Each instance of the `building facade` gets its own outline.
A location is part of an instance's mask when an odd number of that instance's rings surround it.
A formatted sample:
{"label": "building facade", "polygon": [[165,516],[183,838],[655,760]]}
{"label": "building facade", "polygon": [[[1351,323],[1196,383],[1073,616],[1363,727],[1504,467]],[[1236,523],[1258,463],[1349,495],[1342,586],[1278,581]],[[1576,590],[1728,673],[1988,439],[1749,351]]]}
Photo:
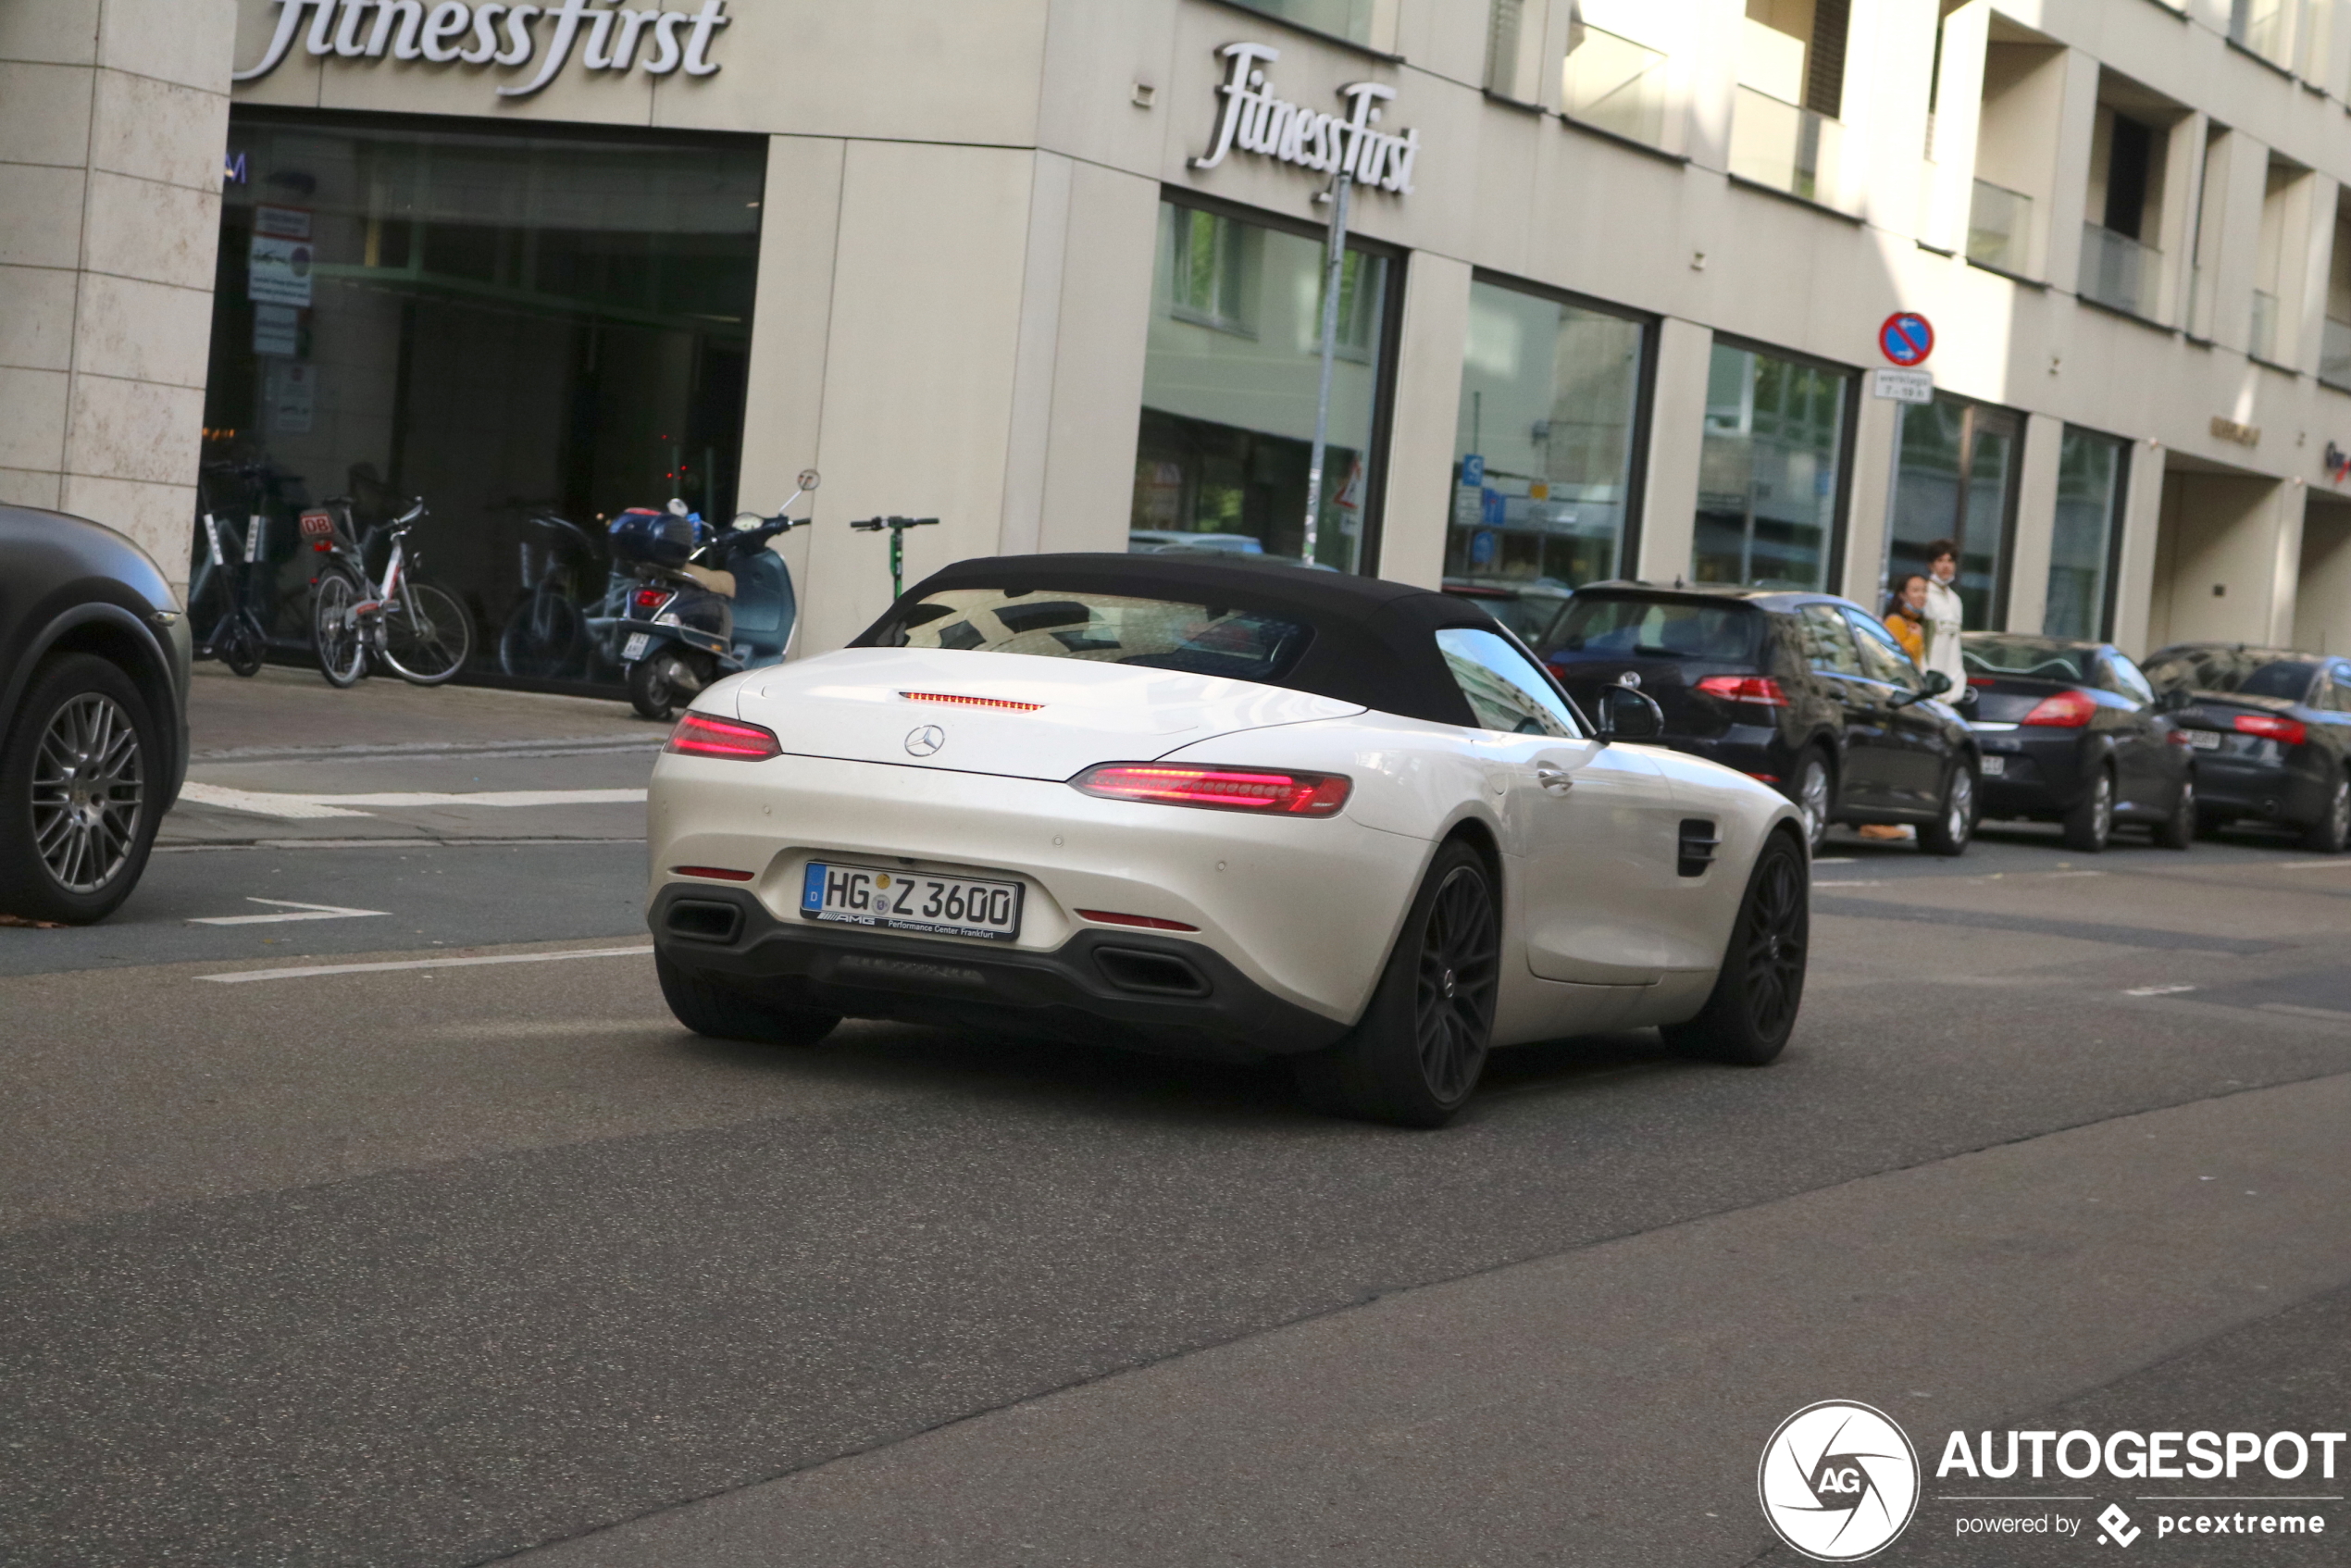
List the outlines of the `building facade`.
{"label": "building facade", "polygon": [[[801,583],[802,653],[840,645],[888,601],[887,542],[845,523],[883,513],[940,518],[906,537],[909,576],[967,554],[1209,543],[1317,562],[1407,580],[1573,584],[1615,576],[1828,587],[1870,604],[1936,537],[1959,541],[1970,624],[2159,643],[2212,637],[2343,650],[2351,635],[2351,31],[2337,0],[560,0],[545,7],[453,0],[46,0],[0,8],[0,178],[19,219],[0,239],[0,497],[85,512],[185,564],[198,512],[260,517],[288,606],[304,580],[290,518],[331,495],[369,517],[425,495],[427,566],[472,603],[493,674],[503,636],[534,591],[595,596],[600,517],[675,496],[713,517],[778,504],[803,467],[824,471],[815,525],[780,544]],[[1307,467],[1320,402],[1328,193],[1350,175],[1321,503],[1309,529]],[[506,673],[594,681],[591,658],[536,667],[508,641]]]}

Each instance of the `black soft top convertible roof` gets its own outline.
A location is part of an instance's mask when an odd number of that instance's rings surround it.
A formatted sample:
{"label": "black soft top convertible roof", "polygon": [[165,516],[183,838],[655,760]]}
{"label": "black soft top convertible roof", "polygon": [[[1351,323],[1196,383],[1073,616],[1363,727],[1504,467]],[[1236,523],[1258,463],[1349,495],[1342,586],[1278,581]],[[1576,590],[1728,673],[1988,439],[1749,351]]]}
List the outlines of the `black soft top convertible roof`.
{"label": "black soft top convertible roof", "polygon": [[[1302,569],[1297,566],[1146,554],[1071,553],[975,558],[952,565],[910,588],[902,603],[911,604],[938,590],[979,588],[1094,592],[1225,606],[1305,623],[1313,633],[1305,653],[1274,684],[1403,716],[1474,728],[1476,718],[1444,663],[1432,633],[1446,627],[1497,631],[1499,624],[1477,604],[1432,591],[1371,578]],[[894,609],[852,641],[849,646],[882,646]]]}

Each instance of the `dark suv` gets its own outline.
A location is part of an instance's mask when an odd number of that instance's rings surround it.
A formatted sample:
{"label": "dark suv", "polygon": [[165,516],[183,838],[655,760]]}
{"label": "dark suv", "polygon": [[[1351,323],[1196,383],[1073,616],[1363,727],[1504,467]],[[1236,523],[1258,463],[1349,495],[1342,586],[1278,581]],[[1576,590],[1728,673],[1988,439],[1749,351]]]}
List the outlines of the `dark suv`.
{"label": "dark suv", "polygon": [[1862,608],[1836,596],[1809,592],[1706,587],[1664,589],[1636,582],[1605,582],[1577,591],[1539,653],[1586,713],[1610,685],[1634,686],[1658,703],[1665,723],[1661,743],[1724,764],[1783,790],[1804,813],[1816,849],[1830,822],[1917,825],[1922,847],[1940,855],[1962,853],[1975,828],[1980,757],[1970,726],[1937,698],[1949,685],[1941,674],[1922,676],[1889,631]]}
{"label": "dark suv", "polygon": [[179,793],[189,753],[186,706],[192,645],[181,607],[156,564],[127,538],[81,518],[27,508],[0,506],[0,913],[38,920],[76,923],[99,920],[118,908],[140,878],[161,818]]}
{"label": "dark suv", "polygon": [[2351,847],[2351,660],[2318,653],[2218,643],[2191,643],[2166,647],[2146,659],[2146,674],[2156,685],[2181,693],[2175,721],[2191,746],[2199,823],[2208,830],[2241,819],[2298,828],[2306,849],[2332,855]]}

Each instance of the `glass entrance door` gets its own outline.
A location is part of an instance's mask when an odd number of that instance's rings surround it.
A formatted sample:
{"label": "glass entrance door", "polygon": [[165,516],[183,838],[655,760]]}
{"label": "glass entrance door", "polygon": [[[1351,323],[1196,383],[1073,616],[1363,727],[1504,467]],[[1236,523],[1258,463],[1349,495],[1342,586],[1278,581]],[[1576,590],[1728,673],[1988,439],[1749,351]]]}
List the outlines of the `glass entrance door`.
{"label": "glass entrance door", "polygon": [[1958,584],[1968,629],[2003,629],[2023,421],[2011,412],[1938,396],[1933,404],[1903,407],[1899,462],[1889,533],[1885,590],[1896,578],[1929,570],[1928,546],[1936,540],[1950,539],[1959,544],[1959,574]]}

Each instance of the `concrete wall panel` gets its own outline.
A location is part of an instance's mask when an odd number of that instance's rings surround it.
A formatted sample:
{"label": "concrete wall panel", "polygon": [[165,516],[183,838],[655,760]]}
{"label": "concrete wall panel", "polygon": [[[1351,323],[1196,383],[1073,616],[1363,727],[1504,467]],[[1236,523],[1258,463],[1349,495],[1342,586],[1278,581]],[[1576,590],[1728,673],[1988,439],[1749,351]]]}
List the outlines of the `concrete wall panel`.
{"label": "concrete wall panel", "polygon": [[[1398,404],[1391,442],[1378,570],[1381,577],[1436,588],[1441,581],[1451,498],[1460,388],[1468,327],[1471,268],[1447,258],[1424,255],[1414,258],[1408,274],[1398,371],[1400,383],[1416,389],[1417,395]],[[1440,393],[1449,383],[1455,391],[1450,398]]]}

